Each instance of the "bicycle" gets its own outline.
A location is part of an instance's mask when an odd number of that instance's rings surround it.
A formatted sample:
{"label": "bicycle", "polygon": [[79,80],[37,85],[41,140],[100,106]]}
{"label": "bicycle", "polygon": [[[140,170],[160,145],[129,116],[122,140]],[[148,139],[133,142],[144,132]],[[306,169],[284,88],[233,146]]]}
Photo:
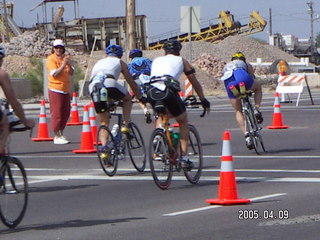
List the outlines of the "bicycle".
{"label": "bicycle", "polygon": [[[27,208],[28,200],[28,192],[29,194],[27,175],[24,167],[22,163],[18,158],[14,157],[9,154],[8,150],[5,150],[0,156],[0,163],[1,161],[0,170],[0,218],[4,225],[10,228],[15,228],[22,220],[25,214]],[[16,120],[10,123],[10,132],[19,132],[29,130],[29,127],[15,127],[22,123],[20,120]],[[5,108],[9,109],[8,104]]]}
{"label": "bicycle", "polygon": [[266,152],[263,141],[261,133],[262,128],[260,124],[258,122],[254,113],[254,109],[251,100],[250,96],[251,97],[253,93],[251,90],[247,90],[245,89],[245,85],[242,81],[239,85],[239,87],[240,91],[238,91],[237,87],[233,86],[230,87],[231,91],[233,92],[235,96],[239,98],[241,103],[242,108],[242,112],[245,120],[245,129],[246,133],[250,138],[253,144],[253,148],[258,155],[262,152]]}
{"label": "bicycle", "polygon": [[[117,125],[118,129],[116,132],[112,131],[109,127],[102,125],[99,127],[97,135],[96,147],[99,161],[102,168],[105,173],[109,176],[114,176],[116,173],[118,165],[118,160],[125,157],[126,149],[128,149],[130,159],[133,165],[138,172],[142,172],[145,170],[146,162],[146,150],[143,138],[141,133],[138,127],[135,123],[131,122],[128,123],[129,133],[123,134],[119,129],[123,123],[123,115],[119,113],[111,112],[110,117],[114,116],[118,118],[113,128]],[[111,101],[110,106],[110,110],[115,111],[117,106],[121,106],[123,102],[112,103]],[[99,146],[99,144],[101,137],[106,137],[106,144],[103,146]],[[126,134],[126,137],[122,136]]]}
{"label": "bicycle", "polygon": [[[155,183],[160,189],[164,190],[168,188],[171,183],[174,169],[178,172],[182,170],[187,180],[192,184],[197,184],[201,176],[203,164],[203,154],[200,136],[195,126],[189,124],[188,155],[187,153],[188,158],[192,161],[193,165],[192,167],[184,168],[181,166],[180,159],[181,153],[179,133],[173,131],[170,127],[169,119],[169,115],[162,115],[162,123],[165,128],[158,128],[154,129],[151,135],[149,143],[149,159],[150,169]],[[185,100],[185,105],[193,105],[200,104],[193,100],[196,98],[193,96]],[[173,125],[173,127],[179,127],[178,123]],[[205,115],[206,110],[205,109],[201,116]]]}

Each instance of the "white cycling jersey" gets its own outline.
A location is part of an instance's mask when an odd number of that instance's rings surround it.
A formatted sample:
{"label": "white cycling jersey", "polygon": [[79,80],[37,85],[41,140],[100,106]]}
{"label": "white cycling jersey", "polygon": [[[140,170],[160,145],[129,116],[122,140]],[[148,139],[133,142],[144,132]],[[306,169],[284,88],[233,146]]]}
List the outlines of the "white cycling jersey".
{"label": "white cycling jersey", "polygon": [[122,69],[121,70],[121,66],[120,59],[117,57],[109,56],[107,57],[102,59],[97,62],[94,66],[92,70],[90,79],[92,79],[97,73],[101,72],[105,74],[108,74],[113,76],[116,81],[119,77]]}
{"label": "white cycling jersey", "polygon": [[236,59],[226,64],[223,70],[224,75],[221,78],[222,81],[229,79],[233,74],[233,71],[239,69],[244,69],[246,72],[248,69],[247,65],[244,61]]}
{"label": "white cycling jersey", "polygon": [[169,75],[178,80],[183,72],[184,68],[182,57],[170,54],[167,55],[159,57],[154,60],[153,60],[151,68],[151,77],[161,77],[165,75]]}

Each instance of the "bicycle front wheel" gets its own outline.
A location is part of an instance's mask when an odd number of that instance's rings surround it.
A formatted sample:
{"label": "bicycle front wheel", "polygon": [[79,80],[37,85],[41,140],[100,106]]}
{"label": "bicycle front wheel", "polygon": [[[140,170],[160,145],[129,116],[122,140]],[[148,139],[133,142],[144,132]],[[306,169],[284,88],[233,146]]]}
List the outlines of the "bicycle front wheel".
{"label": "bicycle front wheel", "polygon": [[164,190],[168,188],[171,182],[173,171],[173,166],[170,162],[169,155],[169,150],[168,141],[163,130],[158,128],[152,132],[149,144],[149,158],[150,168],[154,181],[159,188]]}
{"label": "bicycle front wheel", "polygon": [[132,163],[138,172],[143,172],[145,168],[146,164],[146,150],[143,138],[141,133],[139,129],[135,123],[131,122],[129,125],[129,135],[127,135],[127,145],[130,158]]}
{"label": "bicycle front wheel", "polygon": [[0,173],[0,217],[2,221],[7,227],[12,228],[16,227],[22,220],[25,214],[27,208],[28,198],[28,185],[26,173],[23,165],[16,157],[4,156],[9,158],[6,163],[2,166]]}
{"label": "bicycle front wheel", "polygon": [[[113,136],[110,131],[108,127],[107,127],[103,125],[99,127],[97,135],[96,148],[99,161],[100,164],[104,172],[109,176],[114,176],[117,170],[118,163],[117,146]],[[99,146],[100,139],[105,139],[106,144],[101,146]]]}
{"label": "bicycle front wheel", "polygon": [[194,184],[198,183],[199,180],[201,176],[203,164],[203,157],[202,146],[199,134],[197,130],[193,125],[189,125],[189,132],[188,147],[188,151],[187,155],[189,159],[192,163],[192,168],[183,168],[185,176],[190,183]]}

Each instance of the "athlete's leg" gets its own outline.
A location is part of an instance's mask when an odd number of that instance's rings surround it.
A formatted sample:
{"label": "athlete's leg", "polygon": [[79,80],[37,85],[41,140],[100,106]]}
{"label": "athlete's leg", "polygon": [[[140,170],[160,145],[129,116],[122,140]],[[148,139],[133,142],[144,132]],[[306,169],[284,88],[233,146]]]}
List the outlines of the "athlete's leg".
{"label": "athlete's leg", "polygon": [[235,110],[236,120],[238,124],[238,125],[243,133],[244,135],[245,133],[245,124],[244,117],[242,111],[240,100],[236,99],[230,99],[230,101],[232,105]]}
{"label": "athlete's leg", "polygon": [[187,155],[188,151],[188,133],[189,135],[188,120],[187,113],[185,112],[179,115],[180,116],[175,117],[176,121],[179,123],[180,129],[180,141],[182,153],[182,157],[183,156]]}
{"label": "athlete's leg", "polygon": [[254,97],[255,105],[258,109],[259,108],[261,103],[262,97],[262,91],[261,84],[259,82],[255,81],[254,82],[251,88],[251,89],[254,93]]}
{"label": "athlete's leg", "polygon": [[124,124],[126,125],[130,122],[132,106],[132,98],[130,94],[128,93],[127,93],[122,100],[123,100],[123,108]]}

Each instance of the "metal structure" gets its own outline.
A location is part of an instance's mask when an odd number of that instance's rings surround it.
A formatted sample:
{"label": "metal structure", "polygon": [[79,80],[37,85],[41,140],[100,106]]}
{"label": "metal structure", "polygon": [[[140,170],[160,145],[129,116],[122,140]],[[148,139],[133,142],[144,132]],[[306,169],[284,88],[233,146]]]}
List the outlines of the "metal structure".
{"label": "metal structure", "polygon": [[[22,32],[13,19],[13,10],[14,4],[12,3],[7,3],[4,1],[0,6],[1,10],[0,13],[1,39],[2,42],[9,41],[11,38],[19,35],[23,33]],[[5,5],[6,7],[3,6]]]}
{"label": "metal structure", "polygon": [[[191,35],[191,41],[205,41],[209,42],[216,43],[231,35],[247,35],[252,34],[263,31],[266,25],[266,21],[260,16],[258,12],[254,11],[250,14],[250,21],[248,24],[242,25],[239,21],[235,21],[233,15],[228,11],[220,11],[218,19],[218,24],[203,28],[201,30],[199,33],[195,33]],[[173,36],[168,38],[164,38],[158,41],[153,42],[149,44],[149,50],[157,50],[162,48],[164,42],[170,39],[175,39],[181,42],[188,42],[190,38],[187,32],[184,34]]]}
{"label": "metal structure", "polygon": [[[46,34],[47,39],[50,41],[56,38],[62,38],[68,47],[72,47],[82,49],[88,51],[92,49],[94,42],[96,39],[95,50],[103,49],[111,43],[120,44],[124,49],[126,45],[125,38],[126,40],[126,16],[121,17],[97,18],[88,19],[84,18],[76,19],[69,21],[50,23],[38,24],[38,27],[42,33]],[[135,21],[136,29],[135,27],[136,43],[137,47],[143,49],[147,49],[146,19],[146,15],[135,16]]]}

